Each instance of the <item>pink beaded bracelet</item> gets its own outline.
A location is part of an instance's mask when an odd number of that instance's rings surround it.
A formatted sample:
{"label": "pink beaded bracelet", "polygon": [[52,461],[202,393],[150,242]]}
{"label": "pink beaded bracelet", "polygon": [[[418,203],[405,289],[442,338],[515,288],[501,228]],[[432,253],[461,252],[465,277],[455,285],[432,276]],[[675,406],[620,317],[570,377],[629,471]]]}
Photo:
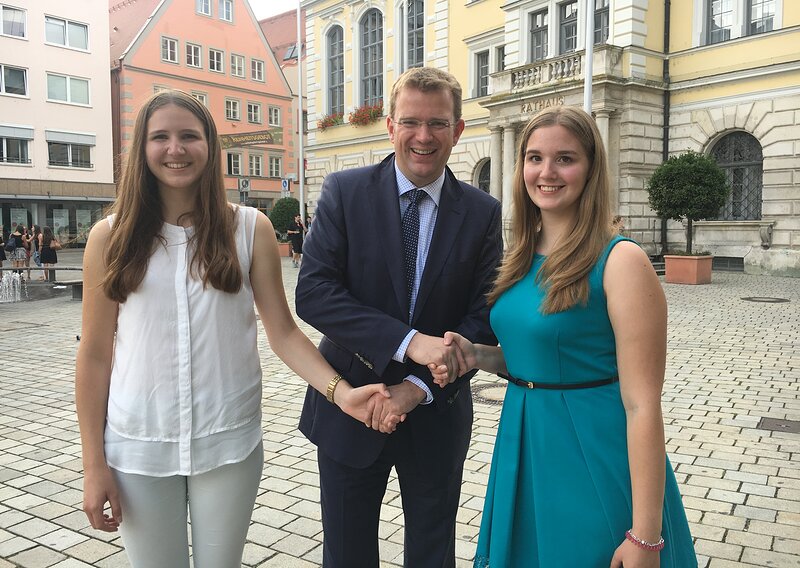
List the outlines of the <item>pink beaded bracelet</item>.
{"label": "pink beaded bracelet", "polygon": [[631,530],[627,530],[625,534],[625,538],[640,548],[650,551],[661,551],[666,544],[662,536],[657,543],[651,543],[646,541],[639,538],[632,533]]}

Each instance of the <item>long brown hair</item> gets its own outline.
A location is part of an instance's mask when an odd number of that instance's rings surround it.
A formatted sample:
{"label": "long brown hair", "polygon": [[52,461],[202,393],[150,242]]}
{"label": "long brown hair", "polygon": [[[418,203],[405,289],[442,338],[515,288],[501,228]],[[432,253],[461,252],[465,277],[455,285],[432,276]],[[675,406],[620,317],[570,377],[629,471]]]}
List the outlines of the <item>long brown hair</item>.
{"label": "long brown hair", "polygon": [[195,230],[192,238],[194,251],[190,265],[192,274],[201,278],[204,286],[210,285],[219,290],[232,293],[240,290],[243,277],[236,250],[234,234],[236,226],[235,212],[226,200],[217,131],[211,115],[203,105],[186,93],[174,89],[155,94],[143,104],[136,119],[130,152],[119,183],[117,200],[109,211],[116,214],[105,256],[108,271],[102,283],[106,296],[120,303],[139,287],[145,275],[149,259],[158,244],[166,242],[160,232],[163,222],[162,206],[156,178],[148,168],[145,153],[148,121],[155,111],[169,105],[174,105],[189,111],[199,119],[203,126],[208,146],[208,162],[198,182],[195,205],[189,214]]}
{"label": "long brown hair", "polygon": [[523,176],[526,148],[530,137],[537,128],[559,125],[567,129],[581,144],[590,164],[586,185],[579,199],[578,212],[574,228],[567,234],[562,236],[543,263],[536,276],[537,283],[548,289],[540,311],[545,314],[560,312],[579,304],[585,305],[589,295],[588,275],[612,235],[610,219],[610,183],[607,158],[600,134],[591,116],[577,107],[562,106],[543,110],[532,118],[523,131],[518,149],[513,181],[512,235],[508,251],[502,263],[493,289],[488,296],[489,303],[493,304],[499,296],[529,272],[537,245],[541,223],[541,212],[529,197]]}
{"label": "long brown hair", "polygon": [[56,239],[53,231],[50,226],[45,226],[42,232],[42,247],[49,247],[52,241]]}

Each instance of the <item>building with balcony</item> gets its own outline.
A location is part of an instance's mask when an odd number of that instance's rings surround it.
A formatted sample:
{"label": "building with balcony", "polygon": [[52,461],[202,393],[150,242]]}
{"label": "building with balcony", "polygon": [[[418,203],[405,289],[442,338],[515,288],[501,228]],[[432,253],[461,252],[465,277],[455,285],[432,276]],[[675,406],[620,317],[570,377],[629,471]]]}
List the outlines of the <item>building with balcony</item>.
{"label": "building with balcony", "polygon": [[58,0],[4,1],[0,2],[0,222],[7,231],[12,224],[51,226],[62,242],[84,243],[91,224],[101,216],[103,207],[114,199],[110,83],[108,73],[108,21],[103,0],[92,0],[69,5]]}
{"label": "building with balcony", "polygon": [[[786,0],[479,0],[452,3],[445,0],[303,0],[307,15],[309,127],[308,172],[312,202],[326,173],[378,161],[391,150],[384,121],[357,127],[348,123],[348,114],[360,106],[381,102],[396,77],[411,65],[430,65],[450,70],[463,84],[466,131],[451,155],[450,166],[458,177],[484,189],[503,202],[504,216],[509,216],[511,183],[518,133],[533,113],[553,105],[583,105],[587,39],[593,41],[591,108],[611,157],[614,209],[623,219],[627,232],[654,255],[682,247],[686,237],[681,223],[658,219],[649,206],[645,188],[648,177],[666,157],[690,150],[712,155],[727,174],[733,192],[716,219],[695,223],[695,246],[713,253],[720,264],[753,272],[800,276],[800,87],[800,4]],[[586,19],[590,18],[593,37],[587,38]]]}
{"label": "building with balcony", "polygon": [[189,93],[206,105],[214,118],[221,140],[227,197],[231,202],[243,201],[268,213],[276,199],[280,198],[284,179],[297,177],[297,165],[294,156],[292,131],[298,120],[292,113],[292,92],[248,2],[243,0],[110,0],[108,11],[110,26],[112,98],[113,102],[115,155],[124,160],[132,134],[135,118],[142,103],[155,92],[165,89],[178,89]]}

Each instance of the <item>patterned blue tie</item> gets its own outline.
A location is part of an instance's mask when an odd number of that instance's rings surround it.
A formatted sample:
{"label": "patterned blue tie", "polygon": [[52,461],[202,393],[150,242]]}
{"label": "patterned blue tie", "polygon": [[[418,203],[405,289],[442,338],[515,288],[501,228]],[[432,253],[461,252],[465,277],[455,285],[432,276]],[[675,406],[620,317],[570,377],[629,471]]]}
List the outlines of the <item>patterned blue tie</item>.
{"label": "patterned blue tie", "polygon": [[410,203],[403,214],[401,221],[403,244],[405,271],[407,286],[409,313],[409,321],[411,321],[412,311],[412,298],[415,279],[418,243],[420,223],[418,204],[419,199],[424,198],[425,192],[418,189],[414,189],[406,193],[410,199]]}

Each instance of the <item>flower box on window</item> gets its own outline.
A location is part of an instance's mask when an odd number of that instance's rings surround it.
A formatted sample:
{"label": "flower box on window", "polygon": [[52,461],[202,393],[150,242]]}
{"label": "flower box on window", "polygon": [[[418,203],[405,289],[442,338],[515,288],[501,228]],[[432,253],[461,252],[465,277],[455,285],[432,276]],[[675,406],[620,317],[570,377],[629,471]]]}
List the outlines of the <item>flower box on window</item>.
{"label": "flower box on window", "polygon": [[349,114],[348,121],[352,124],[358,126],[365,126],[377,121],[383,117],[383,105],[382,101],[380,101],[373,105],[366,104],[357,108]]}
{"label": "flower box on window", "polygon": [[344,120],[343,117],[343,113],[332,113],[325,116],[317,122],[317,126],[319,130],[324,131],[330,127],[343,124]]}

